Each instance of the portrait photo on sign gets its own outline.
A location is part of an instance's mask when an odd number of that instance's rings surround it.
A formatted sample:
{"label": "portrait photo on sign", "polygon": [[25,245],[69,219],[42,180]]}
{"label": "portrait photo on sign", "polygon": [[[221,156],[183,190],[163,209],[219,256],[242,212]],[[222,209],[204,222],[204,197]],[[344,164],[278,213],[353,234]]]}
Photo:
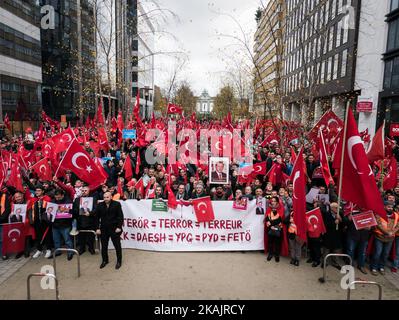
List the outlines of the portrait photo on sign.
{"label": "portrait photo on sign", "polygon": [[27,209],[27,204],[14,204],[13,209],[9,217],[9,221],[10,223],[25,222],[25,220]]}
{"label": "portrait photo on sign", "polygon": [[73,204],[71,203],[69,204],[59,204],[56,216],[56,219],[65,219],[72,218],[72,210]]}
{"label": "portrait photo on sign", "polygon": [[91,197],[82,197],[80,200],[80,215],[85,215],[86,213],[90,213],[93,209],[93,198]]}
{"label": "portrait photo on sign", "polygon": [[46,213],[48,221],[50,221],[54,222],[58,209],[58,205],[53,203],[47,203],[46,209]]}
{"label": "portrait photo on sign", "polygon": [[210,171],[209,182],[212,184],[229,184],[229,158],[225,157],[210,157],[209,162],[209,173]]}

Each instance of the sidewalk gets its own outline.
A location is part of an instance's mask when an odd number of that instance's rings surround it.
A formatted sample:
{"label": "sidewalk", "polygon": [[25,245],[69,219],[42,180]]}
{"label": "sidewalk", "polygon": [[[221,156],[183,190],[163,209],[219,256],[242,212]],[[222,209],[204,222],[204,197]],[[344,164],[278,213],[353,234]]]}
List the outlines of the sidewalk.
{"label": "sidewalk", "polygon": [[14,256],[13,256],[8,259],[8,260],[3,261],[5,260],[0,259],[0,285],[3,283],[27,263],[30,261],[30,258],[26,258],[23,256],[16,260]]}
{"label": "sidewalk", "polygon": [[399,273],[397,273],[395,274],[390,271],[390,269],[387,269],[386,271],[385,278],[390,282],[399,290]]}

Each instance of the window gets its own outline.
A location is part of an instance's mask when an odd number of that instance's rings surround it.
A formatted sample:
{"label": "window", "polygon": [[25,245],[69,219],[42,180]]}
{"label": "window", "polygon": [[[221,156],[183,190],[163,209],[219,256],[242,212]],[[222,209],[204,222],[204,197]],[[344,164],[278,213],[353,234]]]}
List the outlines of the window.
{"label": "window", "polygon": [[332,72],[333,64],[333,59],[331,56],[328,60],[328,64],[326,64],[327,66],[327,82],[330,81],[331,81]]}
{"label": "window", "polygon": [[392,88],[391,87],[392,69],[393,64],[393,60],[388,60],[390,61],[386,61],[385,65],[384,82],[384,89]]}
{"label": "window", "polygon": [[325,65],[326,65],[325,61],[322,61],[321,66],[320,79],[320,83],[323,84],[324,84],[325,80]]}
{"label": "window", "polygon": [[334,27],[333,25],[330,29],[329,36],[328,51],[332,51],[333,47],[334,35]]}
{"label": "window", "polygon": [[[346,44],[348,41],[348,35],[349,29],[347,28],[343,28],[343,37],[342,44]],[[347,16],[345,16],[344,19],[349,19],[349,15]],[[345,20],[343,21],[347,21],[349,20]]]}
{"label": "window", "polygon": [[341,19],[338,23],[337,28],[336,45],[336,47],[339,47],[341,44],[342,26],[343,27],[342,25],[343,23]]}
{"label": "window", "polygon": [[336,54],[334,57],[333,74],[333,80],[336,80],[338,78],[338,74],[339,60],[339,54]]}
{"label": "window", "polygon": [[393,11],[399,8],[399,0],[391,0],[391,11]]}
{"label": "window", "polygon": [[341,71],[341,77],[345,77],[346,76],[347,68],[348,52],[348,50],[344,50],[342,53]]}
{"label": "window", "polygon": [[391,83],[391,88],[399,88],[399,58],[395,58],[393,62],[392,72]]}
{"label": "window", "polygon": [[399,47],[399,20],[396,20],[391,22],[390,21],[389,26],[388,40],[387,49],[389,51],[395,49]]}

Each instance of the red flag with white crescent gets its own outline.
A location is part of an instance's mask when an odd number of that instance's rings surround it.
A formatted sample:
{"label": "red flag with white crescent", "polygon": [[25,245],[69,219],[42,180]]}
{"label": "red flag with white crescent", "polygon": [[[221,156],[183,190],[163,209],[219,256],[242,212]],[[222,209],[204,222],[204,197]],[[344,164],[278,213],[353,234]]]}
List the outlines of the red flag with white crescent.
{"label": "red flag with white crescent", "polygon": [[3,224],[3,235],[2,242],[3,240],[2,249],[2,255],[4,256],[8,254],[14,253],[18,253],[24,251],[25,247],[25,224],[23,222],[19,223]]}
{"label": "red flag with white crescent", "polygon": [[339,168],[339,174],[343,169],[342,180],[337,183],[342,183],[342,189],[341,194],[343,199],[354,203],[365,209],[373,211],[384,219],[386,219],[386,214],[381,196],[377,186],[373,172],[369,164],[363,144],[359,134],[355,119],[350,108],[348,114],[346,140],[341,139],[337,148],[334,161],[336,166],[340,165],[340,158],[344,149],[344,155],[343,168]]}
{"label": "red flag with white crescent", "polygon": [[383,186],[384,190],[390,190],[395,188],[397,184],[397,176],[398,178],[397,169],[397,161],[395,157],[392,157],[388,167],[386,170],[386,174],[383,182]]}
{"label": "red flag with white crescent", "polygon": [[290,181],[292,181],[293,187],[293,193],[292,197],[293,203],[294,220],[296,225],[297,225],[298,235],[302,240],[307,241],[307,230],[305,217],[306,213],[306,187],[305,166],[303,158],[303,147],[298,155],[291,174]]}
{"label": "red flag with white crescent", "polygon": [[183,111],[183,109],[181,107],[174,104],[169,103],[168,105],[167,112],[169,114],[178,114],[182,115]]}
{"label": "red flag with white crescent", "polygon": [[327,155],[325,143],[322,130],[320,129],[319,133],[318,142],[319,152],[319,156],[320,164],[324,180],[326,184],[328,187],[330,183],[334,184],[330,170]]}
{"label": "red flag with white crescent", "polygon": [[31,167],[31,170],[36,173],[40,180],[45,181],[51,181],[53,177],[53,174],[50,165],[48,161],[48,158],[44,158]]}
{"label": "red flag with white crescent", "polygon": [[208,197],[199,198],[192,201],[194,209],[197,219],[198,222],[206,222],[215,220],[214,212],[211,200],[211,199],[208,195]]}
{"label": "red flag with white crescent", "polygon": [[65,151],[69,146],[74,139],[76,139],[74,131],[70,128],[67,129],[51,138],[54,146],[54,151],[55,153],[59,153]]}
{"label": "red flag with white crescent", "polygon": [[55,174],[58,178],[60,175],[60,168],[74,172],[81,180],[89,184],[91,189],[95,189],[106,181],[102,175],[95,162],[90,157],[86,151],[80,146],[76,139],[72,141],[72,142],[60,163],[58,168]]}
{"label": "red flag with white crescent", "polygon": [[325,234],[326,233],[326,229],[320,208],[317,208],[313,210],[306,213],[307,229],[308,233],[309,231],[309,236],[313,238],[319,238],[321,234]]}
{"label": "red flag with white crescent", "polygon": [[370,165],[371,164],[375,161],[381,160],[384,159],[385,155],[385,143],[384,139],[385,131],[385,120],[383,124],[381,127],[380,127],[376,134],[371,141],[367,151],[367,157],[369,161]]}

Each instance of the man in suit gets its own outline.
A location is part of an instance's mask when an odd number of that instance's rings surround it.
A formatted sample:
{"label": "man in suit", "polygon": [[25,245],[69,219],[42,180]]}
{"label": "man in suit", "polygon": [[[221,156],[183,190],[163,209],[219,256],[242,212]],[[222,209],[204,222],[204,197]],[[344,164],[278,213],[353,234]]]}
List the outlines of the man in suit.
{"label": "man in suit", "polygon": [[216,171],[213,171],[211,176],[212,178],[212,182],[222,182],[226,183],[227,181],[227,174],[223,172],[224,170],[224,162],[222,161],[220,161],[216,163]]}
{"label": "man in suit", "polygon": [[96,220],[96,233],[101,236],[102,252],[102,262],[100,266],[101,269],[105,267],[109,262],[108,255],[108,247],[109,239],[111,239],[116,251],[117,260],[116,269],[120,269],[122,262],[122,255],[121,242],[120,237],[122,233],[122,229],[124,218],[121,206],[119,202],[112,200],[112,195],[109,191],[104,194],[104,202],[100,203],[96,208],[96,212],[95,216]]}

